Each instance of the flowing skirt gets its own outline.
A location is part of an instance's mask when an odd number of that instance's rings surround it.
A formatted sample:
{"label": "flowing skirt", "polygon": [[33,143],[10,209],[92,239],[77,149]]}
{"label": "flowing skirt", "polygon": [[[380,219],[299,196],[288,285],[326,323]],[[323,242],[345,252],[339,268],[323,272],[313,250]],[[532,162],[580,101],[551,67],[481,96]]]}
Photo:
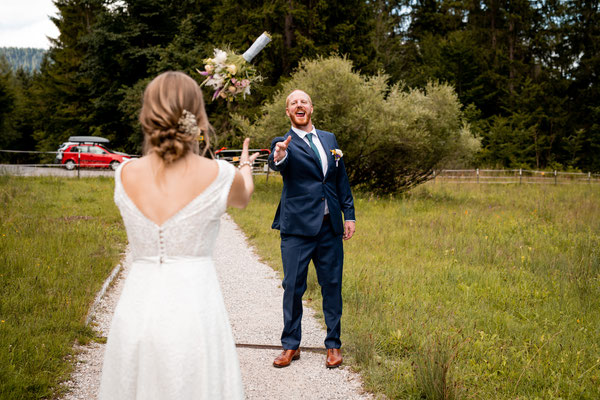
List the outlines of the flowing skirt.
{"label": "flowing skirt", "polygon": [[105,400],[227,399],[243,399],[243,388],[237,355],[230,325],[212,259],[208,257],[168,257],[160,264],[157,257],[148,257],[134,261],[114,314],[105,352],[99,398]]}

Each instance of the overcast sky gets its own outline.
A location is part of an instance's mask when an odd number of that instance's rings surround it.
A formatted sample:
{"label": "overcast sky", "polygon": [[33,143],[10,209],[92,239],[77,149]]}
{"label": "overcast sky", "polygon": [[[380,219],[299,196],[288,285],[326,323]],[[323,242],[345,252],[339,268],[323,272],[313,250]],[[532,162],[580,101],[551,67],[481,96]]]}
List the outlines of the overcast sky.
{"label": "overcast sky", "polygon": [[58,13],[56,8],[51,0],[0,0],[0,47],[30,47],[47,49],[50,45],[47,36],[54,38],[58,37],[58,31],[54,24],[50,21],[49,16],[54,16]]}

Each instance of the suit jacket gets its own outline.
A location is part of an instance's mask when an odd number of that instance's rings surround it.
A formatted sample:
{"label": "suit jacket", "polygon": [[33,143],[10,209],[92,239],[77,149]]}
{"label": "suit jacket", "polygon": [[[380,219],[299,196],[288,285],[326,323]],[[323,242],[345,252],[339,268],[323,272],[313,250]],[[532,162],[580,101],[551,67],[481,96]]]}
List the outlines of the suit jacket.
{"label": "suit jacket", "polygon": [[[319,233],[323,220],[326,199],[329,210],[333,231],[337,234],[342,234],[344,230],[342,216],[343,212],[345,220],[355,220],[354,203],[344,163],[343,158],[336,164],[334,157],[330,150],[339,148],[334,134],[325,131],[315,130],[325,151],[328,162],[328,168],[324,176],[320,162],[312,149],[306,142],[290,129],[284,136],[275,138],[271,144],[271,153],[269,157],[269,165],[272,169],[280,172],[283,178],[283,188],[280,202],[272,225],[272,229],[279,229],[282,233],[287,234],[306,236],[315,236]],[[290,134],[292,138],[288,146],[286,160],[275,166],[273,150],[277,142],[285,141]]]}

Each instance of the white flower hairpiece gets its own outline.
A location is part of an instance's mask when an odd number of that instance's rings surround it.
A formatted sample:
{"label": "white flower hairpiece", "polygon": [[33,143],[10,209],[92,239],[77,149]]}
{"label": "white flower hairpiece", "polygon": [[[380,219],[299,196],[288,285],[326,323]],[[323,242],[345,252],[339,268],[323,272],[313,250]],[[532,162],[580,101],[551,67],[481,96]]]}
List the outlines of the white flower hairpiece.
{"label": "white flower hairpiece", "polygon": [[183,133],[190,136],[194,136],[199,134],[199,130],[196,119],[195,115],[188,111],[184,109],[182,115],[178,121],[178,130]]}

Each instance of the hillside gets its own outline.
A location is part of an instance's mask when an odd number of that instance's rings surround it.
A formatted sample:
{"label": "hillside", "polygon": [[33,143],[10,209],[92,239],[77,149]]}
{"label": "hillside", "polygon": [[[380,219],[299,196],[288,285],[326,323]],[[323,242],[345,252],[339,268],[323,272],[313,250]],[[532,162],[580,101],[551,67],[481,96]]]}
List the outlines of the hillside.
{"label": "hillside", "polygon": [[41,62],[46,50],[42,49],[32,48],[1,47],[0,47],[0,56],[3,55],[11,66],[14,71],[21,67],[26,71],[31,72],[34,70],[38,70]]}

